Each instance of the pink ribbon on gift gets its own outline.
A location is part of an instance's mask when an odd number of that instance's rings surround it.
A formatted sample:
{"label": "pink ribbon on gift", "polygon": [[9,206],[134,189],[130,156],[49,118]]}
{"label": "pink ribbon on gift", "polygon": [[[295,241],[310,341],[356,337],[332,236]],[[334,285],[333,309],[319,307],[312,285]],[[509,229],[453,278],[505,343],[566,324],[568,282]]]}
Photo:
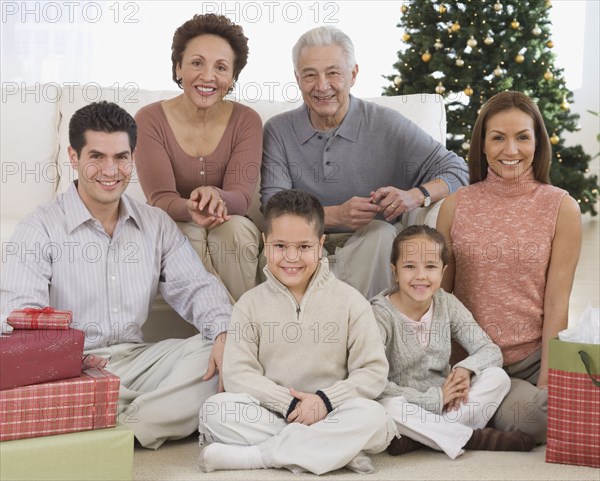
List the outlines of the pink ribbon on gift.
{"label": "pink ribbon on gift", "polygon": [[107,364],[108,360],[100,356],[97,356],[93,354],[87,354],[83,356],[82,363],[82,371],[93,368],[103,369]]}
{"label": "pink ribbon on gift", "polygon": [[50,314],[55,312],[55,309],[50,307],[45,307],[41,309],[33,308],[24,308],[23,311],[27,314],[32,314],[32,328],[37,330],[38,326],[38,319],[41,314]]}

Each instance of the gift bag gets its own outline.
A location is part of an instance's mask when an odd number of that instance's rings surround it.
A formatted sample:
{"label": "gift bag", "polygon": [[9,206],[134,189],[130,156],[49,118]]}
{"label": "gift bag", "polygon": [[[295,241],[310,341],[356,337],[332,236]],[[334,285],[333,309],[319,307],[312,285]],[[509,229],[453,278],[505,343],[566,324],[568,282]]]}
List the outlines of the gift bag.
{"label": "gift bag", "polygon": [[600,345],[569,342],[551,338],[549,348],[548,407],[548,429],[546,455],[546,462],[600,467]]}

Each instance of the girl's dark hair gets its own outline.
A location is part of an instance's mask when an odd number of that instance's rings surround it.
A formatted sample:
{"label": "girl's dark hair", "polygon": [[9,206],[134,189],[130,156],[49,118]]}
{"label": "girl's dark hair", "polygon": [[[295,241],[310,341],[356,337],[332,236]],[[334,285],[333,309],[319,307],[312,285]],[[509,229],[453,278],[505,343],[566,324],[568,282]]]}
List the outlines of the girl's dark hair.
{"label": "girl's dark hair", "polygon": [[440,246],[440,250],[441,260],[444,266],[448,264],[449,260],[449,252],[443,235],[437,230],[426,225],[411,225],[400,232],[395,238],[393,242],[390,260],[393,265],[397,265],[396,264],[401,255],[401,247],[402,243],[417,237],[426,237],[430,239]]}
{"label": "girl's dark hair", "polygon": [[233,22],[223,15],[207,14],[203,15],[194,15],[193,18],[182,24],[174,33],[171,50],[172,70],[172,79],[181,89],[181,80],[178,80],[176,71],[178,65],[181,65],[183,54],[189,42],[199,36],[208,34],[219,36],[228,42],[234,52],[235,57],[233,71],[233,78],[236,82],[239,75],[247,63],[249,50],[248,45],[248,39],[244,35],[242,27],[233,23]]}

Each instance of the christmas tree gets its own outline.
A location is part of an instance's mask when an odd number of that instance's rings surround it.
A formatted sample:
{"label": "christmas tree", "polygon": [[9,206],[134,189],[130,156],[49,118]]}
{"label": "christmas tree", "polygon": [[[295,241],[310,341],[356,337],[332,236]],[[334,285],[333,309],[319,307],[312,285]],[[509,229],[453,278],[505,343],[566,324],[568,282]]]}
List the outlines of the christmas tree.
{"label": "christmas tree", "polygon": [[549,16],[550,0],[413,0],[402,5],[399,27],[403,29],[404,48],[398,52],[398,60],[394,65],[398,73],[386,77],[391,83],[384,91],[384,95],[398,95],[418,93],[438,93],[445,97],[447,116],[447,148],[467,157],[472,127],[482,104],[493,95],[504,90],[514,90],[524,92],[536,101],[545,121],[553,148],[553,158],[550,175],[552,184],[565,189],[580,203],[581,211],[596,215],[595,202],[598,196],[598,177],[588,175],[590,158],[580,146],[565,146],[563,133],[577,130],[579,116],[569,111],[573,96],[566,86],[562,69],[555,67]]}

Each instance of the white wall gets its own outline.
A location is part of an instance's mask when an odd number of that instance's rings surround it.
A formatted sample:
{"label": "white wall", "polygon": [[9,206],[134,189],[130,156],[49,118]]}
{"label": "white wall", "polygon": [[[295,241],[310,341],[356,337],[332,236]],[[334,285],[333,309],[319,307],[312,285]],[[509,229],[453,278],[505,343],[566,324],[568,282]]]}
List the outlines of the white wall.
{"label": "white wall", "polygon": [[[176,89],[171,80],[170,46],[174,30],[195,13],[221,12],[243,26],[250,41],[250,58],[237,86],[237,95],[249,100],[298,98],[299,94],[295,85],[290,56],[292,45],[303,32],[318,25],[329,24],[340,27],[353,38],[360,70],[353,92],[360,97],[379,96],[387,82],[382,75],[392,74],[402,32],[396,25],[399,21],[402,2],[392,1],[239,1],[235,2],[213,1],[74,1],[2,1],[1,81],[30,85],[45,82],[88,84],[91,101],[97,85],[146,89]],[[573,110],[581,114],[582,130],[570,137],[572,142],[582,143],[590,154],[599,150],[595,137],[599,129],[597,118],[587,113],[586,109],[598,111],[598,85],[599,5],[597,0],[553,0],[553,35],[559,66],[566,68],[568,85],[575,95]]]}
{"label": "white wall", "polygon": [[[558,65],[564,68],[568,87],[573,91],[574,102],[571,106],[571,110],[579,114],[581,130],[567,135],[567,142],[572,145],[582,144],[585,152],[593,156],[600,151],[600,146],[596,138],[600,130],[600,118],[588,113],[587,109],[600,113],[600,57],[599,53],[600,39],[600,3],[596,0],[582,1],[564,0],[558,1],[554,0],[553,5],[552,18]],[[569,24],[569,19],[573,14],[577,15],[578,20],[577,24]],[[599,158],[590,167],[598,175]]]}

